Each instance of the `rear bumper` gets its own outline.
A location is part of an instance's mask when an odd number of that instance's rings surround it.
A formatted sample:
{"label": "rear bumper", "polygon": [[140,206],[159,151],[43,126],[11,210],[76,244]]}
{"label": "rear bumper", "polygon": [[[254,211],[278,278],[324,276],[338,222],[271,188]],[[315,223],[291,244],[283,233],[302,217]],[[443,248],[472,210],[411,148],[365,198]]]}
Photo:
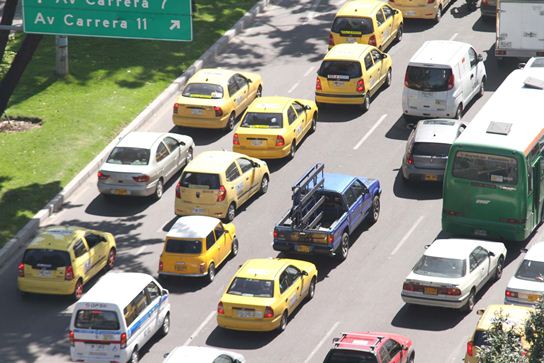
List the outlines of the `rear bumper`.
{"label": "rear bumper", "polygon": [[104,356],[97,357],[88,355],[82,352],[79,352],[75,347],[70,347],[70,355],[71,361],[76,362],[99,363],[106,363],[118,361],[119,362],[127,362],[129,359],[129,353],[126,349],[122,349],[116,352],[104,352]]}
{"label": "rear bumper", "polygon": [[457,300],[444,299],[439,297],[413,296],[401,293],[402,300],[406,303],[411,304],[428,306],[441,307],[456,309],[461,309],[465,305],[469,295],[467,295]]}
{"label": "rear bumper", "polygon": [[418,168],[411,165],[407,165],[403,164],[402,169],[402,173],[405,179],[413,180],[430,181],[437,181],[442,182],[443,180],[445,169],[432,169]]}
{"label": "rear bumper", "polygon": [[115,195],[132,196],[139,196],[144,197],[149,196],[155,193],[157,181],[151,183],[146,185],[134,185],[112,184],[106,184],[98,181],[97,185],[98,189],[101,194]]}
{"label": "rear bumper", "polygon": [[538,56],[544,56],[544,49],[521,49],[501,48],[498,43],[495,49],[495,56],[499,58],[502,57],[528,58]]}
{"label": "rear bumper", "polygon": [[457,107],[452,107],[450,108],[446,107],[445,109],[435,110],[412,107],[408,107],[407,105],[403,104],[403,114],[409,116],[413,116],[423,118],[453,118],[455,115]]}
{"label": "rear bumper", "polygon": [[175,205],[175,214],[179,216],[199,215],[208,216],[219,218],[225,218],[227,212],[228,204],[223,203],[216,205],[205,206],[194,204],[187,203],[183,202],[176,198]]}
{"label": "rear bumper", "polygon": [[217,324],[221,327],[226,329],[242,331],[260,331],[264,332],[276,330],[280,326],[281,320],[281,315],[277,316],[270,320],[250,320],[230,317],[226,317],[222,315],[217,315]]}
{"label": "rear bumper", "polygon": [[341,104],[358,105],[362,105],[365,97],[367,93],[359,94],[343,94],[321,93],[316,92],[315,97],[315,103]]}
{"label": "rear bumper", "polygon": [[241,153],[249,156],[254,157],[261,159],[280,159],[288,156],[290,152],[291,144],[287,144],[282,148],[276,148],[260,149],[250,148],[238,145],[233,146],[233,152]]}
{"label": "rear bumper", "polygon": [[[304,254],[316,254],[327,255],[331,256],[334,255],[334,248],[330,245],[307,244],[303,243],[298,243],[278,241],[273,241],[273,249],[277,251],[293,253]],[[310,251],[302,251],[301,248],[308,247]]]}
{"label": "rear bumper", "polygon": [[226,127],[227,122],[230,115],[225,115],[220,118],[207,119],[199,118],[194,118],[183,116],[179,116],[175,114],[172,117],[173,123],[177,126],[196,128],[200,128],[221,129]]}
{"label": "rear bumper", "polygon": [[28,293],[44,294],[53,295],[71,295],[75,289],[76,279],[69,281],[45,281],[45,279],[36,279],[25,277],[17,277],[17,284],[20,291]]}
{"label": "rear bumper", "polygon": [[524,299],[514,298],[505,297],[504,302],[504,304],[509,305],[520,305],[530,307],[535,307],[533,306],[539,302],[537,301],[531,302],[527,300]]}
{"label": "rear bumper", "polygon": [[405,5],[393,4],[396,8],[402,12],[403,18],[434,19],[436,16],[438,9],[436,1],[434,4],[430,4],[426,6],[411,6]]}
{"label": "rear bumper", "polygon": [[525,231],[525,225],[513,225],[506,223],[493,222],[469,219],[463,217],[445,216],[442,214],[442,231],[458,235],[489,239],[494,239],[510,241],[523,241],[527,238],[531,231]]}
{"label": "rear bumper", "polygon": [[207,271],[206,273],[198,274],[189,274],[174,272],[168,272],[160,271],[162,272],[158,272],[159,277],[162,276],[166,276],[185,277],[202,277],[207,276]]}

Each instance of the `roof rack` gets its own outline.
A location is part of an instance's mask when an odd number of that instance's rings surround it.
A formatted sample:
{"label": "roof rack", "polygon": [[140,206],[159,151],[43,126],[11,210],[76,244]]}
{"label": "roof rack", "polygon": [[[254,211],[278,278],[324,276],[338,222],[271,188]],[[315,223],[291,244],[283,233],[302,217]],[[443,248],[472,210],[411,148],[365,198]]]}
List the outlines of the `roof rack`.
{"label": "roof rack", "polygon": [[317,163],[292,186],[292,197],[293,203],[289,215],[293,225],[302,229],[312,229],[319,223],[323,216],[323,211],[316,215],[316,211],[323,205],[325,198],[323,194],[318,194],[317,191],[322,190],[324,186],[324,163]]}
{"label": "roof rack", "polygon": [[[341,340],[347,336],[353,337],[357,338],[358,337],[362,339],[368,340],[368,336],[364,336],[363,334],[353,333],[341,333],[341,337],[333,339],[334,348],[338,347],[340,344],[347,345],[358,345],[354,343],[342,342]],[[371,351],[375,351],[375,350],[377,346],[384,338],[384,336],[376,336],[376,341],[373,345],[369,345],[369,347]]]}

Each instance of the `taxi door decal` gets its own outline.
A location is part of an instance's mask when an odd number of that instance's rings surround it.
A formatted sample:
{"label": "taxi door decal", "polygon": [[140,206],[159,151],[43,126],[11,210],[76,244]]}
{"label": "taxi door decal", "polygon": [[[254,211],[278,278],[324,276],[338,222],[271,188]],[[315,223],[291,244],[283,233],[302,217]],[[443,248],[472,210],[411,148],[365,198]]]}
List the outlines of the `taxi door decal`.
{"label": "taxi door decal", "polygon": [[238,198],[239,197],[244,193],[244,183],[245,182],[241,181],[235,185],[235,190]]}

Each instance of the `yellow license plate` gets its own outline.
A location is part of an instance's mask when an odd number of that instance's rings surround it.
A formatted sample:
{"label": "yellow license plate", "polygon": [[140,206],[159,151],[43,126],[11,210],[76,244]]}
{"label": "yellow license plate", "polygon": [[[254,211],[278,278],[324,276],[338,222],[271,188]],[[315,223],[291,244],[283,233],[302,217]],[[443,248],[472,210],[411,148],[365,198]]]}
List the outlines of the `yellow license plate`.
{"label": "yellow license plate", "polygon": [[181,271],[185,270],[186,266],[184,263],[176,263],[175,266],[175,270],[177,271]]}
{"label": "yellow license plate", "polygon": [[310,246],[301,245],[297,245],[299,246],[296,246],[296,251],[299,252],[304,252],[306,253],[311,251],[311,250]]}
{"label": "yellow license plate", "polygon": [[112,189],[112,194],[119,195],[128,195],[128,190],[124,189],[114,189],[113,191]]}
{"label": "yellow license plate", "polygon": [[436,181],[438,180],[438,176],[434,175],[425,175],[424,179],[427,181]]}
{"label": "yellow license plate", "polygon": [[424,294],[431,295],[437,295],[438,291],[438,289],[437,288],[429,287],[425,287],[424,290]]}
{"label": "yellow license plate", "polygon": [[539,295],[532,294],[528,295],[528,300],[532,302],[537,301],[539,300],[540,296],[540,295]]}

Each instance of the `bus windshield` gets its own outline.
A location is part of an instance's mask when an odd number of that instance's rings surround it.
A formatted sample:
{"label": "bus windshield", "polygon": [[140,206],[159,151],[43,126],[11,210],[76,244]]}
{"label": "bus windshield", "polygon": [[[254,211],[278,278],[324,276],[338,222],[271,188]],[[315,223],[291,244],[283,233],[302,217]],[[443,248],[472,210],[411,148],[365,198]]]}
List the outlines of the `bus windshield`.
{"label": "bus windshield", "polygon": [[472,152],[458,151],[455,156],[453,164],[453,176],[460,178],[483,182],[498,184],[516,185],[518,177],[518,164],[516,158],[503,156]]}

